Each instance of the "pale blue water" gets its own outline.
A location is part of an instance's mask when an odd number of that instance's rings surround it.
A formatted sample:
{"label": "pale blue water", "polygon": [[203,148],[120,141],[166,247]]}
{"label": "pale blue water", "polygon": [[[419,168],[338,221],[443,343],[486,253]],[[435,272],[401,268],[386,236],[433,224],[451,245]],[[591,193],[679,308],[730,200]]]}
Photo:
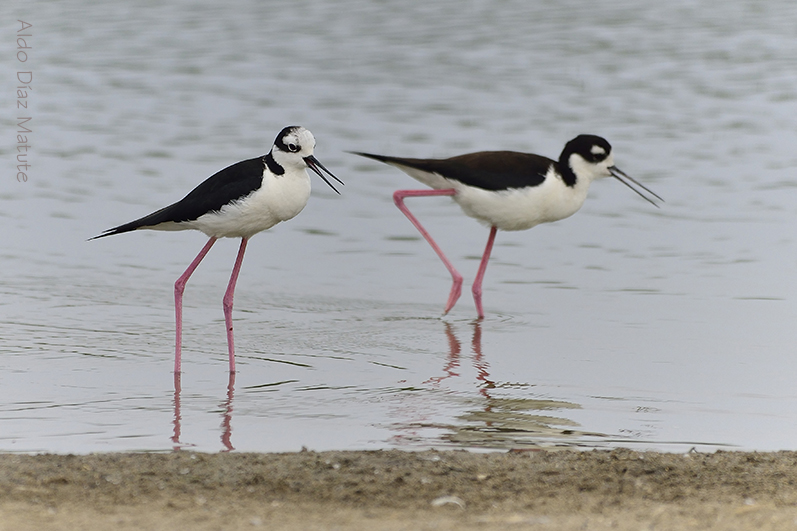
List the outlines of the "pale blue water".
{"label": "pale blue water", "polygon": [[[7,2],[0,8],[0,105],[2,178],[0,182],[0,451],[76,452],[189,448],[205,451],[456,447],[617,446],[671,450],[730,448],[768,450],[797,448],[797,305],[795,224],[797,180],[797,51],[795,2],[555,2],[312,2],[169,3]],[[443,197],[407,201],[467,278],[463,297],[449,316],[440,317],[450,287],[446,270],[391,201],[394,189],[420,187],[397,170],[347,154],[351,150],[420,157],[453,155],[481,149],[517,149],[556,157],[566,141],[580,133],[600,134],[613,143],[617,165],[667,199],[658,211],[613,180],[595,183],[583,209],[572,218],[525,232],[499,234],[484,283],[485,320],[477,325],[469,290],[488,232]],[[297,218],[251,240],[235,296],[235,320],[239,373],[229,385],[221,300],[239,242],[218,242],[188,284],[184,320],[184,371],[178,395],[173,382],[173,283],[206,241],[200,233],[135,233],[86,243],[87,238],[177,200],[212,173],[233,162],[265,153],[282,126],[302,124],[316,134],[316,156],[347,184],[338,197],[316,178],[309,206]],[[16,181],[17,72],[31,70],[29,180]],[[33,24],[25,68],[16,57],[17,18]]]}

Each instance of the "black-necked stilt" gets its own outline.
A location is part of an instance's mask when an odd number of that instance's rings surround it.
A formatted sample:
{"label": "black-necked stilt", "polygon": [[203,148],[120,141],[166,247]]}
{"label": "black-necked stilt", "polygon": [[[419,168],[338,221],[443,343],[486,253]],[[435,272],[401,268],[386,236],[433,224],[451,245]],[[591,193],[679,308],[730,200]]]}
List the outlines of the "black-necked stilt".
{"label": "black-necked stilt", "polygon": [[181,365],[182,299],[184,288],[191,275],[217,239],[222,237],[241,238],[241,244],[223,300],[228,346],[230,372],[235,371],[232,313],[234,290],[248,240],[255,234],[294,217],[302,211],[310,197],[311,183],[305,168],[310,168],[335,191],[339,193],[323,174],[323,170],[338,182],[344,184],[321,164],[313,155],[315,139],[309,130],[295,125],[283,129],[278,135],[270,152],[264,156],[236,163],[216,173],[202,183],[181,200],[142,218],[105,231],[94,239],[140,229],[169,230],[199,230],[209,236],[209,240],[175,284],[176,343],[175,350],[175,373],[180,374]]}
{"label": "black-necked stilt", "polygon": [[478,152],[445,159],[425,159],[393,157],[359,152],[353,153],[393,165],[434,190],[399,190],[394,193],[395,204],[410,220],[434,249],[452,276],[453,283],[444,313],[450,311],[461,294],[462,277],[422,225],[404,204],[404,198],[423,196],[452,196],[466,214],[490,226],[491,230],[472,290],[479,318],[484,316],[481,299],[481,286],[497,230],[526,230],[539,224],[556,221],[573,215],[584,203],[590,183],[597,179],[612,176],[618,179],[656,207],[655,202],[633,187],[632,182],[659,200],[663,201],[659,196],[614,166],[611,146],[605,139],[592,135],[580,135],[566,144],[557,162],[539,155],[507,151]]}

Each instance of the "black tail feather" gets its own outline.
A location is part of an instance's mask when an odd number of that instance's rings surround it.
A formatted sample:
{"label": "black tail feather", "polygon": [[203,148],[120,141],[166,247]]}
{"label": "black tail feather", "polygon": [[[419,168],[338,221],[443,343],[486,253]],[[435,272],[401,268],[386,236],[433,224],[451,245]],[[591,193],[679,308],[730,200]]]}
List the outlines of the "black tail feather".
{"label": "black tail feather", "polygon": [[87,240],[89,241],[108,236],[129,232],[146,227],[153,227],[162,223],[175,220],[171,212],[175,209],[175,205],[171,205],[166,207],[141,218],[107,230],[102,233]]}

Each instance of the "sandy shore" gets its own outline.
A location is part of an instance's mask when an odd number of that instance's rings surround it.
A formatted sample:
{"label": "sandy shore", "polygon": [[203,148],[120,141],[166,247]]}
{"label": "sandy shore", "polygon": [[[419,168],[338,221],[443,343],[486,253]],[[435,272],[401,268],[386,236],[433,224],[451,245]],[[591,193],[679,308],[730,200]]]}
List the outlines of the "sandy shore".
{"label": "sandy shore", "polygon": [[0,455],[0,530],[91,530],[350,529],[354,530],[493,529],[740,529],[797,529],[797,452],[762,453],[725,452],[681,455],[616,450],[612,451],[538,451],[478,454],[462,451],[430,452],[304,452],[288,454],[99,454],[84,456],[54,455]]}

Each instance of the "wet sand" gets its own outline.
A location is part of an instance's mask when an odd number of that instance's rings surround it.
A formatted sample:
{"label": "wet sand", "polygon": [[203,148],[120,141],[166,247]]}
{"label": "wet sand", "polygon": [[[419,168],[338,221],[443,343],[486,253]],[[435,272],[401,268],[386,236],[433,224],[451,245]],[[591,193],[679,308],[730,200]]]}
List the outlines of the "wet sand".
{"label": "wet sand", "polygon": [[350,529],[354,530],[493,529],[763,529],[797,529],[797,452],[759,453],[734,452],[666,454],[625,450],[601,451],[541,451],[478,453],[462,451],[391,452],[303,452],[287,454],[203,454],[180,451],[172,454],[0,455],[0,530],[89,530]]}

